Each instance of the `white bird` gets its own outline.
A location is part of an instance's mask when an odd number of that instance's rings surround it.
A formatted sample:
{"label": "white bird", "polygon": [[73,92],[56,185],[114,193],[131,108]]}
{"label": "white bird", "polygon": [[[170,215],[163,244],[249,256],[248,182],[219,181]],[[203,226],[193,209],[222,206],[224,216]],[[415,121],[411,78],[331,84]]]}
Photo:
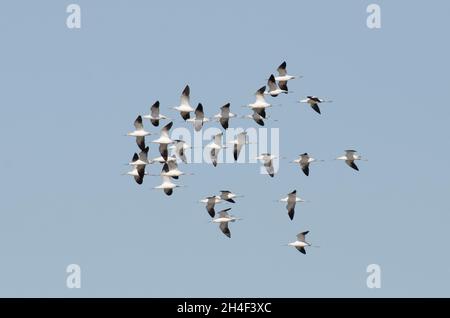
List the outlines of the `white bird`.
{"label": "white bird", "polygon": [[215,217],[215,210],[214,208],[216,203],[218,203],[222,202],[222,200],[216,196],[210,196],[212,197],[208,197],[200,201],[206,203],[206,209],[209,215],[213,218]]}
{"label": "white bird", "polygon": [[265,113],[265,109],[272,106],[271,104],[267,103],[264,97],[264,93],[266,88],[266,86],[264,86],[257,90],[255,94],[256,98],[255,102],[246,106],[250,107],[253,110],[257,110],[258,114],[259,114],[264,118],[266,117]]}
{"label": "white bird", "polygon": [[234,198],[243,197],[240,195],[238,195],[228,190],[221,190],[220,193],[220,195],[218,196],[221,200],[226,201],[231,203],[235,203]]}
{"label": "white bird", "polygon": [[280,202],[287,202],[286,208],[288,212],[288,215],[291,220],[293,220],[295,211],[296,202],[306,202],[302,199],[297,197],[296,190],[293,191],[287,195],[288,196],[280,200]]}
{"label": "white bird", "polygon": [[151,163],[148,159],[148,155],[149,149],[148,145],[145,149],[140,152],[136,160],[135,161],[136,157],[133,157],[133,162],[132,160],[129,164],[130,165],[134,166],[141,165],[146,165]]}
{"label": "white bird", "polygon": [[228,129],[229,125],[229,119],[235,117],[237,117],[237,115],[231,112],[230,111],[230,103],[228,103],[226,104],[220,108],[221,110],[222,111],[218,114],[214,116],[220,123],[224,129]]}
{"label": "white bird", "polygon": [[237,135],[236,139],[228,143],[234,144],[233,145],[233,153],[235,161],[237,161],[241,150],[243,146],[244,145],[249,143],[247,140],[247,132],[242,132]]}
{"label": "white bird", "polygon": [[223,133],[218,133],[213,137],[213,141],[205,147],[211,148],[210,149],[210,154],[211,160],[215,168],[217,165],[217,161],[219,152],[222,148],[226,148],[226,146],[222,145],[222,139]]}
{"label": "white bird", "polygon": [[300,157],[292,162],[295,163],[299,164],[302,170],[306,176],[309,176],[309,169],[310,163],[315,162],[321,161],[323,160],[318,160],[309,156],[308,153],[304,153],[298,156]]}
{"label": "white bird", "polygon": [[[263,93],[266,95],[269,95],[273,97],[277,97],[278,95],[283,93],[287,95],[288,91],[284,89],[279,88],[276,83],[275,78],[273,74],[272,73],[268,80],[268,91]],[[283,83],[285,84],[283,84],[287,89],[287,86],[284,81]]]}
{"label": "white bird", "polygon": [[268,153],[264,153],[255,158],[258,160],[261,160],[263,163],[264,167],[265,167],[267,172],[270,177],[274,177],[274,174],[273,159],[275,159],[278,157],[272,155]]}
{"label": "white bird", "polygon": [[299,101],[301,102],[299,103],[306,103],[310,105],[313,110],[320,114],[321,114],[320,108],[319,108],[318,104],[328,102],[333,102],[330,100],[326,100],[319,98],[315,96],[307,96],[307,98]]}
{"label": "white bird", "polygon": [[186,121],[186,120],[190,118],[190,113],[194,111],[194,110],[190,104],[190,88],[187,84],[183,91],[181,96],[180,105],[172,108],[180,112],[181,117]]}
{"label": "white bird", "polygon": [[149,119],[153,125],[154,126],[156,127],[159,126],[160,120],[167,119],[169,118],[165,116],[160,114],[160,109],[159,111],[160,103],[161,102],[157,101],[151,106],[150,113],[150,114],[142,116],[144,117],[142,118]]}
{"label": "white bird", "polygon": [[154,187],[154,189],[163,189],[165,194],[169,196],[172,195],[174,188],[178,187],[182,187],[173,183],[172,183],[169,176],[162,176],[162,180],[163,180],[161,185]]}
{"label": "white bird", "polygon": [[219,223],[219,227],[222,232],[228,237],[231,238],[231,233],[229,229],[228,224],[230,222],[235,222],[236,220],[240,220],[240,218],[235,217],[229,214],[228,215],[228,211],[232,209],[231,208],[227,208],[227,209],[222,210],[217,214],[219,214],[217,218],[214,218],[211,222],[215,223]]}
{"label": "white bird", "polygon": [[152,163],[160,163],[162,164],[170,162],[176,162],[176,160],[177,160],[175,156],[168,156],[166,160],[162,155],[151,160]]}
{"label": "white bird", "polygon": [[[265,110],[264,109],[260,110],[256,109],[253,109],[253,113],[250,115],[246,115],[242,117],[245,118],[253,119],[258,125],[263,126],[265,125],[264,120],[266,116]],[[264,115],[263,117],[261,114],[261,113]]]}
{"label": "white bird", "polygon": [[202,128],[204,123],[209,121],[209,119],[205,117],[202,104],[200,103],[199,103],[195,111],[195,118],[190,118],[185,121],[190,122],[192,122],[194,126],[195,131],[200,131]]}
{"label": "white bird", "polygon": [[281,82],[286,82],[294,79],[298,77],[296,76],[288,75],[287,73],[286,66],[286,62],[284,61],[277,69],[277,70],[279,74],[276,78],[275,76],[275,80]]}
{"label": "white bird", "polygon": [[160,133],[160,137],[157,139],[152,141],[153,143],[164,144],[169,144],[173,143],[173,141],[169,136],[169,132],[173,125],[173,122],[170,122],[161,129]]}
{"label": "white bird", "polygon": [[289,243],[287,244],[290,246],[294,247],[300,252],[304,254],[306,254],[306,252],[305,247],[309,246],[313,246],[310,243],[306,242],[305,237],[309,232],[310,231],[307,231],[297,234],[297,239],[295,242]]}
{"label": "white bird", "polygon": [[345,160],[345,163],[352,168],[358,171],[359,171],[359,169],[355,163],[354,161],[358,160],[362,160],[362,157],[359,155],[357,155],[355,150],[345,150],[346,154],[335,159],[338,160]]}
{"label": "white bird", "polygon": [[178,140],[174,140],[174,145],[171,146],[171,149],[174,149],[175,155],[181,160],[185,163],[187,163],[186,150],[191,148],[192,147],[185,142],[185,141],[177,139]]}
{"label": "white bird", "polygon": [[[148,175],[147,174],[145,171],[145,164],[135,164],[137,165],[133,165],[133,169],[125,174],[125,175],[129,175],[134,177],[135,181],[139,184],[141,184],[143,183],[144,175]],[[135,152],[131,162],[135,162],[139,160],[138,154],[136,153]]]}
{"label": "white bird", "polygon": [[168,176],[174,179],[178,179],[180,177],[178,176],[186,175],[186,173],[179,170],[176,161],[169,161],[166,163],[164,163],[164,165],[162,169],[161,176]]}
{"label": "white bird", "polygon": [[143,126],[142,116],[138,116],[135,121],[134,124],[135,130],[132,132],[127,133],[127,137],[128,136],[136,137],[136,142],[139,147],[141,150],[145,149],[145,136],[147,136],[151,134],[151,133],[145,130]]}

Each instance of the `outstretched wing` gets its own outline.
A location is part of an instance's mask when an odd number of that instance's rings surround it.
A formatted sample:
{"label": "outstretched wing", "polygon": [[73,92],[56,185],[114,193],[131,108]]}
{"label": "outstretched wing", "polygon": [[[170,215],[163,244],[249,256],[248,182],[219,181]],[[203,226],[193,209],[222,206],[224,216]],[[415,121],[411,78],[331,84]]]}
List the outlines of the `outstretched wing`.
{"label": "outstretched wing", "polygon": [[183,91],[180,100],[180,104],[184,106],[189,106],[190,104],[190,88],[187,84]]}
{"label": "outstretched wing", "polygon": [[138,116],[135,121],[134,124],[135,129],[138,130],[143,130],[143,126],[142,117],[140,116]]}
{"label": "outstretched wing", "polygon": [[219,227],[222,232],[228,237],[231,238],[231,233],[228,226],[228,222],[223,222],[221,223],[220,223]]}
{"label": "outstretched wing", "polygon": [[286,62],[284,61],[277,69],[277,70],[279,74],[279,76],[285,76],[287,74],[286,67]]}
{"label": "outstretched wing", "polygon": [[145,137],[141,136],[137,136],[139,137],[136,137],[136,143],[140,149],[141,150],[145,150],[146,146],[145,141]]}
{"label": "outstretched wing", "polygon": [[287,92],[288,90],[287,81],[280,81],[279,80],[278,85],[280,89],[285,91]]}
{"label": "outstretched wing", "polygon": [[270,160],[268,160],[264,162],[264,167],[265,165],[266,170],[270,177],[274,177],[274,171],[273,162],[271,158]]}
{"label": "outstretched wing", "polygon": [[159,118],[159,113],[160,113],[159,111],[160,103],[161,102],[157,101],[151,106],[151,117],[154,118]]}

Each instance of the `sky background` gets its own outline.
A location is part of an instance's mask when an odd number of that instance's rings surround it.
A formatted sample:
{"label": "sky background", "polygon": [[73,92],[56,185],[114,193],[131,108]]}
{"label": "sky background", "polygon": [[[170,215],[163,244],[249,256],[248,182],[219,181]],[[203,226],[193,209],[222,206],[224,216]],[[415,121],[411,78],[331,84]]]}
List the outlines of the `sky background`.
{"label": "sky background", "polygon": [[[446,1],[276,1],[245,2],[241,1],[76,1],[82,9],[82,29],[72,31],[66,27],[68,1],[8,1],[1,2],[0,19],[0,177],[0,296],[55,297],[398,297],[450,296],[450,257],[448,248],[450,219],[449,121],[450,115],[449,63],[450,49],[448,39],[450,3]],[[137,115],[145,113],[157,98],[161,103],[161,112],[176,119],[174,126],[189,127],[168,107],[177,105],[182,88],[189,83],[193,104],[203,103],[206,115],[214,115],[226,101],[240,116],[249,112],[239,106],[253,101],[253,94],[284,59],[290,73],[305,76],[288,84],[293,93],[270,101],[283,104],[268,111],[279,122],[267,121],[267,127],[280,128],[280,153],[291,160],[304,151],[328,161],[312,166],[309,178],[285,159],[274,179],[260,174],[258,164],[182,165],[181,170],[196,174],[180,178],[178,184],[185,184],[170,197],[150,189],[161,181],[156,177],[148,177],[140,187],[131,178],[120,176],[136,148],[133,139],[124,137]],[[204,207],[195,201],[225,188],[244,195],[233,207],[232,213],[245,219],[230,225],[232,238],[228,240],[210,220]],[[310,202],[297,206],[295,220],[289,220],[283,203],[273,202],[294,189]],[[333,159],[350,147],[357,150],[370,161],[359,163],[360,173]],[[310,248],[306,256],[282,244],[295,240],[296,233],[310,229],[308,240],[321,248]],[[310,94],[331,98],[334,102],[323,106],[321,116],[295,101]],[[366,27],[366,6],[373,2],[381,5],[382,29],[372,30]],[[81,265],[81,289],[66,288],[66,267],[73,263]],[[366,267],[373,263],[381,265],[381,289],[366,288]],[[253,121],[235,120],[231,127],[253,127]],[[149,172],[158,174],[160,167],[151,166]],[[146,123],[152,133],[160,131]],[[158,149],[151,144],[152,156]]]}

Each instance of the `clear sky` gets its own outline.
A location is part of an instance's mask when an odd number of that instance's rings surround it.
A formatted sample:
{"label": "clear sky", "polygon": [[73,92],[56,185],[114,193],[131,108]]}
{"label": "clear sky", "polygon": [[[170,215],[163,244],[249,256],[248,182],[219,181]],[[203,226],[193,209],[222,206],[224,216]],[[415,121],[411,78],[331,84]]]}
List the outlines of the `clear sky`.
{"label": "clear sky", "polygon": [[[449,159],[449,47],[448,40],[450,3],[446,1],[261,1],[257,3],[240,1],[73,1],[81,5],[82,27],[76,31],[66,27],[68,1],[2,1],[0,13],[0,137],[2,150],[0,160],[0,296],[232,297],[389,296],[450,296],[449,209],[450,178]],[[177,119],[173,126],[186,126],[169,107],[177,105],[180,92],[187,83],[191,86],[193,103],[202,102],[207,115],[215,114],[226,101],[240,115],[249,112],[239,106],[253,101],[253,94],[284,59],[288,63],[288,72],[305,76],[288,84],[295,93],[270,100],[283,105],[268,112],[279,121],[267,121],[267,127],[280,127],[280,154],[290,159],[306,151],[325,161],[312,167],[308,178],[297,167],[282,160],[279,173],[273,179],[259,173],[259,165],[182,165],[182,170],[195,174],[178,180],[188,187],[177,189],[172,197],[150,189],[161,181],[156,177],[146,178],[142,187],[121,174],[136,148],[133,140],[122,135],[130,130],[136,115],[144,113],[157,98],[161,101],[161,111]],[[246,196],[233,205],[233,213],[245,219],[231,225],[232,239],[227,239],[209,220],[204,207],[195,201],[223,189],[229,189]],[[294,222],[288,219],[284,205],[275,201],[294,189],[310,202],[297,206]],[[332,159],[352,147],[370,160],[359,164],[359,173]],[[308,240],[321,248],[310,248],[306,256],[282,244],[291,242],[301,230],[310,230]],[[321,116],[295,101],[309,94],[327,97],[335,102],[323,106]],[[382,28],[375,31],[366,27],[366,6],[373,2],[381,6]],[[66,288],[66,266],[73,263],[81,265],[82,289]],[[372,263],[381,265],[381,289],[366,288],[366,267]],[[236,119],[232,127],[251,127],[255,123]],[[158,174],[160,167],[151,166],[149,172]],[[155,155],[158,149],[152,144],[150,152]],[[159,130],[147,125],[153,133]]]}

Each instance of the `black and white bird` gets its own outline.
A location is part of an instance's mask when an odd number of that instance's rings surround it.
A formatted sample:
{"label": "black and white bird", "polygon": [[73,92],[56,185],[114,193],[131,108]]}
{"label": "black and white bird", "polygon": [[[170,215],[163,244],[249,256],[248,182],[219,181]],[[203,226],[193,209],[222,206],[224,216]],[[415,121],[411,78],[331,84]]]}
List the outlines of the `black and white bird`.
{"label": "black and white bird", "polygon": [[206,203],[206,209],[209,215],[213,218],[215,217],[215,207],[216,203],[218,203],[222,202],[222,200],[217,198],[217,196],[211,196],[200,201]]}
{"label": "black and white bird", "polygon": [[223,133],[218,133],[213,137],[213,141],[205,147],[210,148],[210,155],[211,161],[215,167],[217,166],[218,158],[219,151],[224,148],[226,148],[226,146],[222,145],[222,139]]}
{"label": "black and white bird", "polygon": [[303,172],[306,176],[309,176],[309,168],[311,163],[321,161],[311,157],[308,153],[304,153],[299,155],[299,158],[296,159],[292,162],[299,164]]}
{"label": "black and white bird", "polygon": [[193,124],[195,131],[200,131],[202,128],[204,123],[209,121],[209,118],[205,117],[202,104],[200,103],[199,103],[195,111],[195,116],[196,117],[187,119],[186,121],[189,122],[193,123]]}
{"label": "black and white bird", "polygon": [[286,63],[285,61],[277,68],[278,74],[278,76],[274,79],[279,82],[278,83],[279,88],[284,91],[289,92],[287,84],[287,82],[301,76],[296,76],[288,75],[287,72],[286,67]]}
{"label": "black and white bird", "polygon": [[185,121],[190,118],[190,113],[194,111],[194,110],[190,104],[190,88],[187,84],[182,93],[179,106],[174,107],[172,108],[178,111],[179,111],[181,116]]}
{"label": "black and white bird", "polygon": [[157,139],[152,141],[153,143],[164,144],[169,144],[173,143],[173,140],[170,138],[169,133],[169,132],[173,125],[173,122],[170,122],[164,126],[161,130],[160,133],[160,137]]}
{"label": "black and white bird", "polygon": [[298,234],[297,235],[297,240],[294,242],[288,243],[288,246],[290,246],[294,247],[300,252],[304,254],[306,254],[306,252],[305,247],[309,246],[313,246],[310,243],[306,242],[305,236],[309,233],[309,231],[305,231]]}
{"label": "black and white bird", "polygon": [[276,156],[273,156],[269,153],[264,153],[256,157],[256,159],[262,161],[267,173],[270,177],[274,177],[275,171],[274,172],[273,160],[277,158]]}
{"label": "black and white bird", "polygon": [[307,98],[299,101],[301,102],[299,103],[305,103],[309,104],[314,111],[315,111],[319,114],[321,114],[321,111],[319,107],[319,104],[328,102],[332,102],[331,100],[327,100],[319,98],[315,96],[307,96]]}
{"label": "black and white bird", "polygon": [[134,124],[135,130],[126,134],[129,136],[136,137],[136,143],[141,150],[143,150],[146,148],[145,141],[145,137],[149,135],[151,135],[151,133],[145,130],[143,124],[142,116],[138,116],[134,122]]}
{"label": "black and white bird", "polygon": [[[282,87],[278,87],[273,74],[269,77],[267,85],[268,85],[268,91],[266,92],[264,92],[264,94],[269,95],[273,97],[276,97],[281,94],[287,94],[288,92],[286,88],[286,90],[281,88]],[[283,82],[284,87],[288,88],[287,87],[286,82]]]}
{"label": "black and white bird", "polygon": [[192,147],[183,140],[177,139],[178,140],[174,140],[174,144],[171,147],[171,149],[173,149],[175,154],[182,162],[187,163],[186,150],[190,149]]}
{"label": "black and white bird", "polygon": [[141,151],[137,157],[136,159],[136,156],[133,156],[133,159],[130,163],[129,161],[129,165],[135,166],[140,165],[146,165],[151,163],[148,158],[149,149],[148,145],[144,150]]}
{"label": "black and white bird", "polygon": [[[261,126],[265,126],[265,122],[264,122],[266,115],[265,110],[263,110],[253,109],[253,113],[248,115],[243,116],[242,118],[254,120],[257,124]],[[263,114],[264,116],[260,115]]]}
{"label": "black and white bird", "polygon": [[[130,171],[124,174],[124,175],[128,175],[133,176],[136,182],[136,183],[141,184],[143,183],[144,176],[148,174],[145,171],[146,164],[133,164],[133,169]],[[134,153],[131,163],[137,162],[139,159],[139,157],[137,153]]]}
{"label": "black and white bird", "polygon": [[153,126],[157,127],[158,125],[159,127],[160,120],[167,119],[169,118],[161,114],[160,113],[160,103],[161,102],[157,101],[151,106],[150,110],[150,114],[146,115],[143,116],[144,119],[149,119]]}
{"label": "black and white bird", "polygon": [[228,190],[221,190],[220,193],[219,198],[224,201],[230,202],[231,203],[235,203],[234,198],[242,197],[242,195],[238,195]]}
{"label": "black and white bird", "polygon": [[255,95],[256,99],[255,102],[247,105],[249,107],[253,110],[258,112],[256,113],[260,114],[265,119],[266,115],[265,109],[272,106],[272,105],[265,100],[264,95],[266,87],[267,86],[264,86],[262,87],[256,91]]}
{"label": "black and white bird", "polygon": [[286,208],[288,212],[288,215],[291,220],[293,220],[295,212],[295,207],[297,202],[305,202],[304,200],[298,197],[297,196],[297,191],[295,190],[293,191],[287,195],[288,196],[280,200],[280,202],[285,202],[287,203]]}
{"label": "black and white bird", "polygon": [[162,176],[162,183],[158,186],[154,187],[154,189],[162,189],[166,195],[170,196],[171,194],[172,196],[173,190],[177,187],[182,187],[173,183],[172,183],[169,176]]}
{"label": "black and white bird", "polygon": [[357,154],[357,151],[353,150],[345,150],[345,155],[336,158],[336,160],[344,160],[347,165],[356,170],[359,171],[359,169],[357,165],[355,163],[356,160],[363,160],[361,156]]}
{"label": "black and white bird", "polygon": [[229,228],[228,225],[230,222],[236,222],[234,221],[239,220],[241,219],[234,216],[233,216],[228,213],[231,209],[232,208],[227,208],[218,212],[218,217],[213,219],[212,222],[215,223],[219,223],[219,227],[222,232],[228,237],[231,238],[231,233]]}
{"label": "black and white bird", "polygon": [[233,153],[235,161],[237,161],[242,148],[244,145],[249,143],[247,140],[247,132],[242,132],[237,135],[235,140],[228,142],[231,144],[233,144]]}
{"label": "black and white bird", "polygon": [[213,117],[218,120],[223,128],[227,130],[229,126],[229,122],[230,118],[237,117],[237,115],[231,112],[230,109],[230,103],[228,103],[226,104],[220,108],[221,112]]}
{"label": "black and white bird", "polygon": [[169,161],[165,163],[164,164],[161,172],[161,176],[166,176],[170,177],[174,179],[178,179],[180,176],[185,175],[186,175],[186,173],[179,170],[176,161]]}

